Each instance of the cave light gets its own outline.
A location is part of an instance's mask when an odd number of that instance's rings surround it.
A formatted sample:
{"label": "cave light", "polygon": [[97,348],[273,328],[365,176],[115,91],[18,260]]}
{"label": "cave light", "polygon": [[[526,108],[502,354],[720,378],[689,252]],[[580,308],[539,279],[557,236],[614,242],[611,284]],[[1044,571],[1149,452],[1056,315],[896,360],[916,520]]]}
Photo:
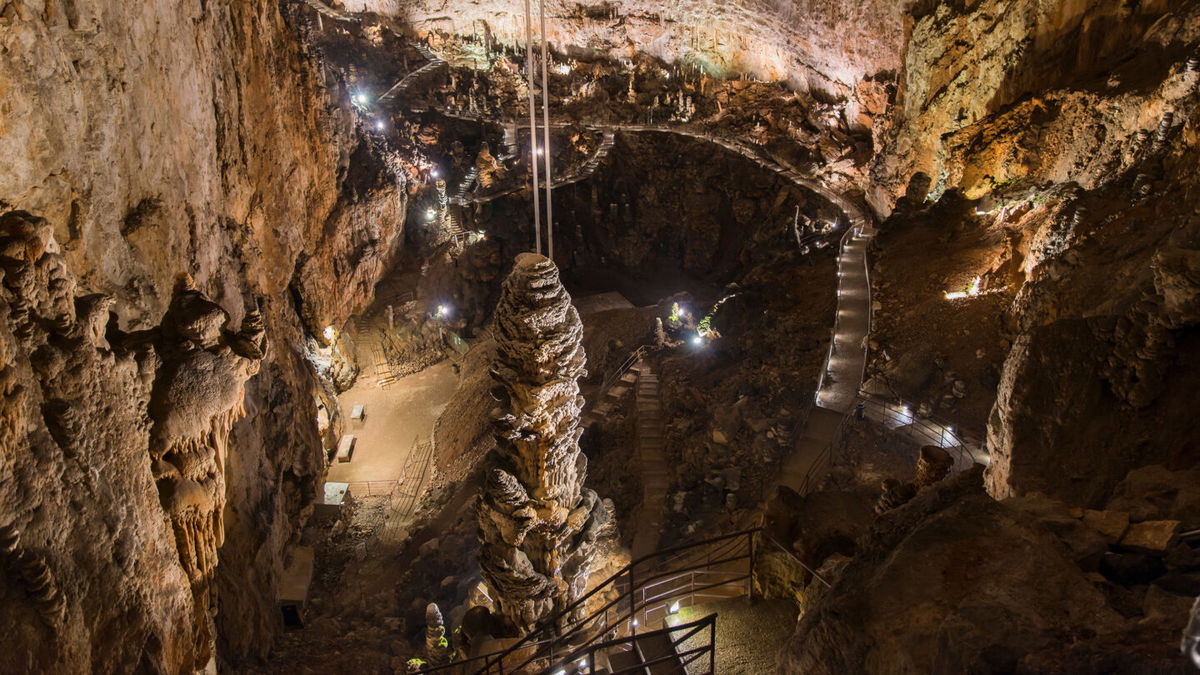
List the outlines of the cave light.
{"label": "cave light", "polygon": [[436,218],[437,214],[437,210],[433,208],[426,209],[425,215],[427,220],[432,221]]}
{"label": "cave light", "polygon": [[563,75],[567,75],[571,72],[571,68],[569,64],[565,63],[558,63],[553,66],[553,70],[556,74]]}
{"label": "cave light", "polygon": [[352,100],[356,104],[360,106],[366,106],[368,102],[368,98],[365,94],[360,92],[354,95]]}
{"label": "cave light", "polygon": [[441,175],[440,171],[436,168],[433,168],[430,174],[432,178],[437,179],[441,177]]}
{"label": "cave light", "polygon": [[436,309],[436,314],[434,315],[438,318],[446,318],[450,315],[451,309],[448,305],[443,304],[439,304]]}
{"label": "cave light", "polygon": [[975,297],[979,295],[981,291],[981,276],[976,276],[966,291],[944,292],[944,296],[946,300],[953,300],[971,297]]}
{"label": "cave light", "polygon": [[678,614],[681,608],[679,601],[674,601],[668,609],[668,614],[673,615]]}
{"label": "cave light", "polygon": [[692,338],[693,345],[699,346],[703,346],[704,340],[702,336],[697,335]]}
{"label": "cave light", "polygon": [[375,124],[375,129],[382,132],[386,127],[386,123],[382,120],[377,120]]}

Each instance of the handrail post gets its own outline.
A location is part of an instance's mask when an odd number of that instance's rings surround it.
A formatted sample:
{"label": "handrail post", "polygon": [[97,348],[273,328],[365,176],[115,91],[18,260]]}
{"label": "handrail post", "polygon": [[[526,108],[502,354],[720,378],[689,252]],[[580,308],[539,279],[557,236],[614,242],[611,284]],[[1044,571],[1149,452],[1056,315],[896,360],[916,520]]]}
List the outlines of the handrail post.
{"label": "handrail post", "polygon": [[628,592],[630,608],[630,637],[636,636],[637,626],[637,621],[635,603],[634,565],[630,564],[628,572],[629,592]]}
{"label": "handrail post", "polygon": [[714,617],[709,624],[710,633],[709,640],[709,654],[710,658],[709,675],[715,675],[715,614]]}
{"label": "handrail post", "polygon": [[754,580],[756,557],[756,553],[755,540],[757,536],[757,532],[752,532],[748,534],[749,540],[749,565],[748,588],[750,600],[753,602],[755,598],[755,585]]}

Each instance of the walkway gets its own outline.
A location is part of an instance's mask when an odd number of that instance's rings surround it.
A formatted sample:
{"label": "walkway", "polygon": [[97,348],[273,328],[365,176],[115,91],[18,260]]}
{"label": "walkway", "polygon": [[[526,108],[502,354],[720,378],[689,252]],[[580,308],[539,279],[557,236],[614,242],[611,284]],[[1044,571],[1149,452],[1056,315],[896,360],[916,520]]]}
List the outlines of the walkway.
{"label": "walkway", "polygon": [[422,77],[448,64],[426,47],[418,42],[413,45],[428,61],[426,65],[407,74],[385,93],[378,98],[380,102],[390,102],[406,92]]}
{"label": "walkway", "polygon": [[640,361],[631,369],[637,373],[636,394],[636,427],[635,438],[637,455],[641,470],[642,500],[638,510],[632,548],[632,558],[636,560],[657,550],[661,533],[665,526],[667,513],[666,502],[671,476],[664,454],[665,440],[665,426],[663,422],[659,394],[659,379],[646,361]]}
{"label": "walkway", "polygon": [[[386,390],[372,377],[360,377],[354,387],[341,395],[338,400],[346,424],[344,432],[357,438],[351,462],[335,462],[329,467],[327,481],[355,483],[362,482],[395,481],[403,475],[405,465],[414,447],[414,439],[428,440],[431,436],[434,424],[458,386],[458,377],[452,370],[450,362],[446,361],[409,376],[397,380]],[[350,419],[351,410],[358,405],[364,406],[365,420]]]}
{"label": "walkway", "polygon": [[875,229],[854,227],[844,236],[838,260],[837,312],[825,369],[820,377],[816,397],[817,406],[844,414],[850,412],[863,381],[866,362],[866,343],[871,327],[871,299],[866,251]]}

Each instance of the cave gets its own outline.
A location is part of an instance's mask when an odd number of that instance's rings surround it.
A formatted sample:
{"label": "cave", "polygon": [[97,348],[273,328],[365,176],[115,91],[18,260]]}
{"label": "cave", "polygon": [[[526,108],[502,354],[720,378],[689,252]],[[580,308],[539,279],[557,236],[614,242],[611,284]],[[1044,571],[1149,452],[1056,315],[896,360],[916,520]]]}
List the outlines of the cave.
{"label": "cave", "polygon": [[1200,664],[1200,306],[1200,4],[1189,0],[508,1],[430,0],[0,0],[0,560],[0,673],[505,673],[557,675],[799,673],[1191,673]]}

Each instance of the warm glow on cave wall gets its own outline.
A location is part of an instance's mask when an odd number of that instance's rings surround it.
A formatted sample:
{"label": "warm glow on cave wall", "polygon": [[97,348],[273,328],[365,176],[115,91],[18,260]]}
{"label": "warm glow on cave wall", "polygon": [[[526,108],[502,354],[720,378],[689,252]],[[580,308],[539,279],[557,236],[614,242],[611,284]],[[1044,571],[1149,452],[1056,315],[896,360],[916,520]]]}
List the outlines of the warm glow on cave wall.
{"label": "warm glow on cave wall", "polygon": [[[844,94],[866,75],[899,69],[904,36],[902,14],[905,3],[892,0],[863,0],[839,3],[816,0],[622,0],[591,4],[551,0],[547,5],[550,40],[558,48],[586,46],[619,58],[637,49],[674,63],[700,64],[713,74],[732,75],[747,73],[766,80],[785,80],[794,86]],[[481,3],[474,0],[344,0],[344,7],[351,11],[371,11],[400,18],[422,31],[438,30],[463,34],[482,32],[485,26],[502,42],[519,42],[524,33],[524,3],[520,0],[501,0]]]}

